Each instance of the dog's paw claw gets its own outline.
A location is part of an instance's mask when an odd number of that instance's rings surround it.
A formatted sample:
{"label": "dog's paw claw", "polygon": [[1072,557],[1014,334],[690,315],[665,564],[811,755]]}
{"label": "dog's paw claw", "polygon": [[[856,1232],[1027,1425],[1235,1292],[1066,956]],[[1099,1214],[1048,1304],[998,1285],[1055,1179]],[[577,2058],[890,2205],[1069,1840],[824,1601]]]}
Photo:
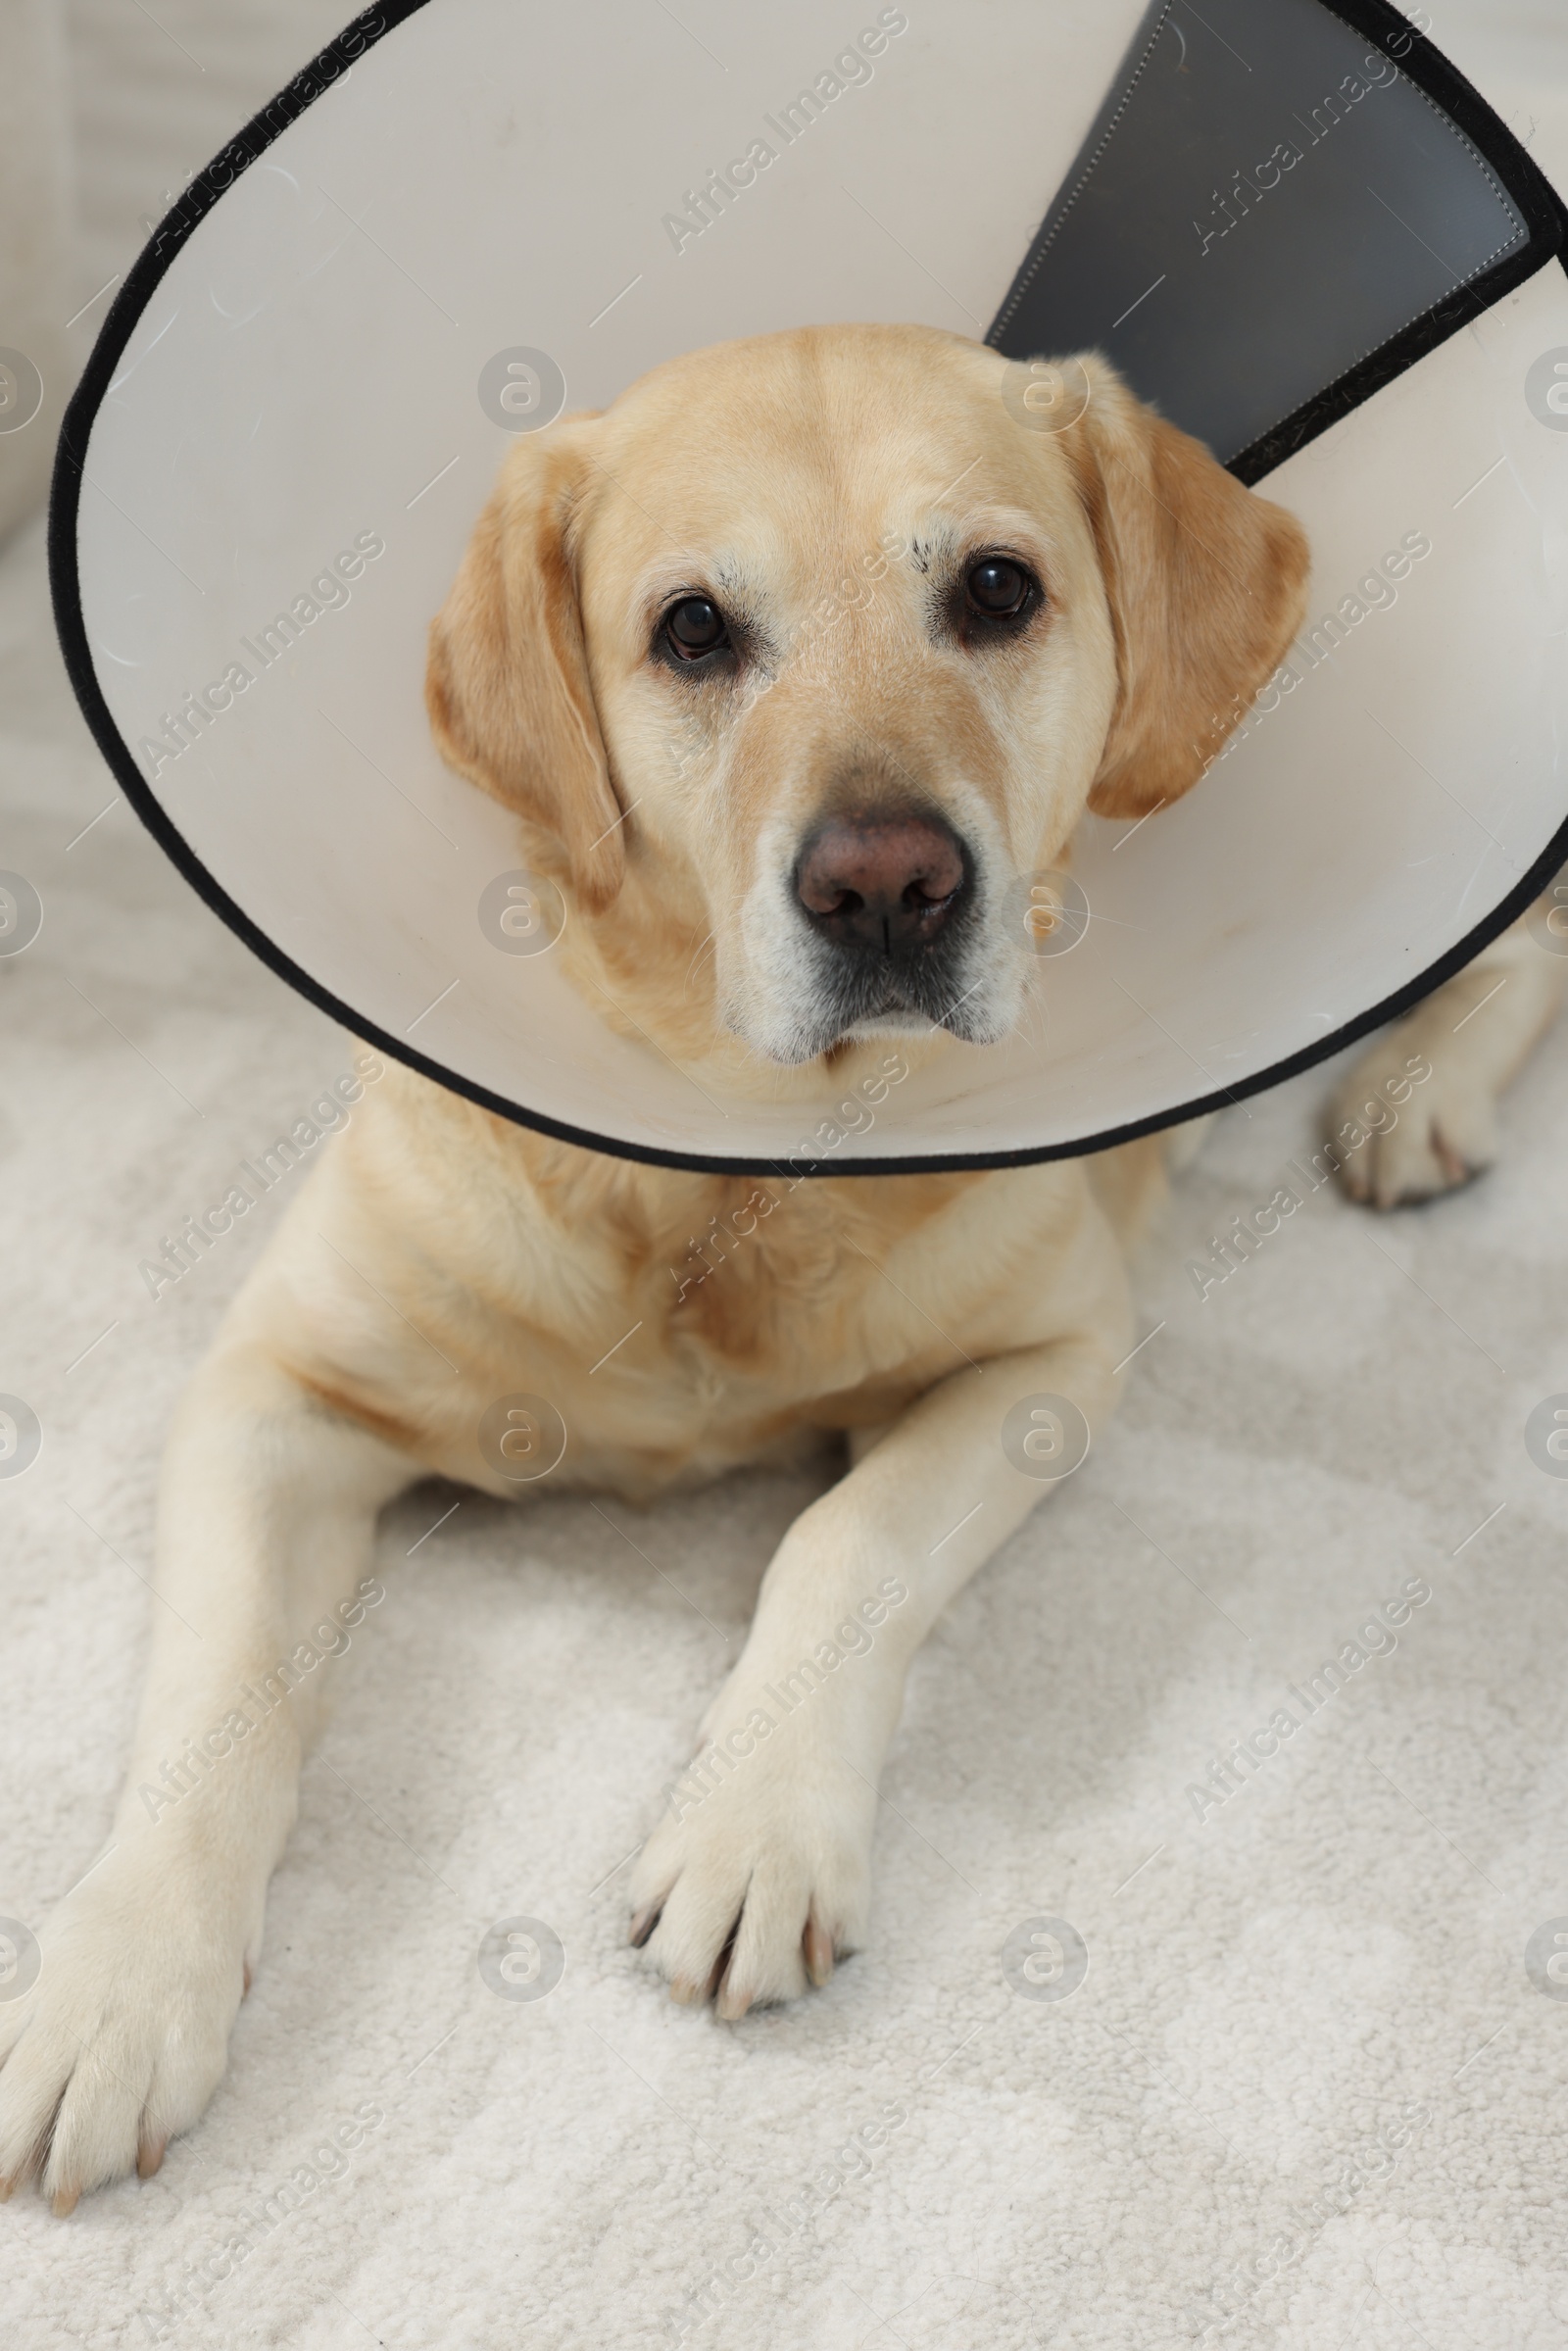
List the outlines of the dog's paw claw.
{"label": "dog's paw claw", "polygon": [[629,1925],[627,1938],[629,1946],[640,1949],[646,1944],[657,1925],[660,1913],[659,1905],[649,1905],[634,1914]]}

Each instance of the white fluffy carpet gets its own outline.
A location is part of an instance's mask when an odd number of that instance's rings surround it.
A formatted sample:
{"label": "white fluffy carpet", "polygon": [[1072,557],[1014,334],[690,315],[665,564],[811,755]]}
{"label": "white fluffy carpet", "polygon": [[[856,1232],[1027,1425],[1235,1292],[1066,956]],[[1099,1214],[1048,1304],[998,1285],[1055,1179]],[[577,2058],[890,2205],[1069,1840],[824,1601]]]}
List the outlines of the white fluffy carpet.
{"label": "white fluffy carpet", "polygon": [[[728,2028],[671,2005],[623,1940],[625,1864],[742,1635],[767,1554],[811,1482],[752,1476],[643,1514],[547,1498],[525,1512],[430,1487],[387,1521],[379,1563],[388,1594],[335,1663],[336,1714],[305,1777],[301,1823],[272,1888],[266,1952],[212,2110],[148,2184],[124,2183],[59,2223],[28,2193],[0,2212],[0,2342],[17,2351],[143,2343],[436,2351],[692,2344],[700,2351],[983,2351],[1228,2343],[1324,2351],[1553,2351],[1568,2345],[1568,2007],[1531,1983],[1526,1942],[1568,1909],[1568,1491],[1526,1457],[1526,1414],[1568,1383],[1568,1027],[1545,1046],[1509,1101],[1498,1171],[1433,1209],[1378,1222],[1324,1192],[1202,1304],[1181,1268],[1312,1139],[1322,1072],[1220,1121],[1142,1269],[1147,1345],[1122,1421],[949,1614],[917,1663],[883,1788],[872,1944],[805,2004]],[[136,1265],[347,1064],[348,1041],[265,973],[197,903],[124,809],[113,797],[52,654],[36,527],[0,560],[1,864],[30,876],[47,906],[40,940],[0,969],[0,1169],[7,1240],[0,1385],[37,1410],[45,1443],[29,1474],[0,1483],[6,1637],[0,1662],[0,1915],[36,1922],[88,1862],[106,1829],[142,1670],[156,1457],[171,1405],[281,1205],[269,1200],[155,1306]],[[1241,1789],[1199,1815],[1189,1788],[1277,1709],[1411,1580],[1431,1594]],[[565,1948],[561,1984],[537,2002],[498,1999],[476,1966],[485,1929],[516,1914],[548,1922]],[[1035,1918],[1068,1920],[1089,1949],[1088,1979],[1062,2002],[1020,1996],[1000,1959],[1009,1934]],[[1544,17],[1527,105],[1549,102]]]}

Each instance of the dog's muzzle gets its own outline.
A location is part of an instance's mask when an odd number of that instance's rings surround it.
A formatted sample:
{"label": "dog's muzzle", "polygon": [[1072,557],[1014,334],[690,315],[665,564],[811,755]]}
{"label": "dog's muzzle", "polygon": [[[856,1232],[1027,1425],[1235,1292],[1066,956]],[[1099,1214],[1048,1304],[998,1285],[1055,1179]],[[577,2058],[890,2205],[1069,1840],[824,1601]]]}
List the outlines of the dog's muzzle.
{"label": "dog's muzzle", "polygon": [[965,844],[946,820],[934,812],[878,808],[833,816],[818,825],[803,843],[792,879],[802,917],[819,946],[816,975],[824,1011],[840,1035],[859,1022],[909,1013],[946,1026],[962,985],[960,974],[976,901],[973,860]]}

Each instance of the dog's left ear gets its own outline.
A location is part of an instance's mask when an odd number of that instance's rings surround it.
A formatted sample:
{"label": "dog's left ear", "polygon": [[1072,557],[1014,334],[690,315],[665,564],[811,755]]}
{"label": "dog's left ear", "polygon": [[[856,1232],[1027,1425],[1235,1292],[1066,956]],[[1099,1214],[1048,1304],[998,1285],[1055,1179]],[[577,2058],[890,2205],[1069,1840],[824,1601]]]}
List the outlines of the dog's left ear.
{"label": "dog's left ear", "polygon": [[437,746],[446,762],[561,843],[575,895],[589,913],[605,911],[618,894],[624,874],[623,828],[592,695],[570,544],[570,522],[588,465],[581,435],[594,419],[582,415],[519,440],[507,459],[495,491],[478,520],[447,601],[429,628],[425,703]]}
{"label": "dog's left ear", "polygon": [[1111,818],[1139,817],[1186,793],[1199,779],[1284,656],[1301,621],[1310,557],[1306,536],[1293,514],[1241,486],[1200,442],[1165,421],[1133,396],[1104,360],[1085,359],[1092,396],[1083,416],[1063,435],[1099,549],[1116,640],[1119,690],[1101,764],[1088,800],[1093,811]]}

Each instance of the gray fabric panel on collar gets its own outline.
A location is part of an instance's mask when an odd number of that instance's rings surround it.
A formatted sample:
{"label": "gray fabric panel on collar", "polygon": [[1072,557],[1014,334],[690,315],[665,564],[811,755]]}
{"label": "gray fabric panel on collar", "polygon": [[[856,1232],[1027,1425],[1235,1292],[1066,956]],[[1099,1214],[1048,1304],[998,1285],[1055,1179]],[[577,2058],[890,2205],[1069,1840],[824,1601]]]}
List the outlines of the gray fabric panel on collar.
{"label": "gray fabric panel on collar", "polygon": [[1202,15],[1176,0],[1158,0],[1146,19],[1112,93],[1052,207],[987,340],[1010,358],[1048,357],[1095,346],[1121,367],[1135,391],[1230,462],[1465,283],[1527,242],[1526,223],[1472,142],[1380,50],[1315,0],[1206,0]]}

